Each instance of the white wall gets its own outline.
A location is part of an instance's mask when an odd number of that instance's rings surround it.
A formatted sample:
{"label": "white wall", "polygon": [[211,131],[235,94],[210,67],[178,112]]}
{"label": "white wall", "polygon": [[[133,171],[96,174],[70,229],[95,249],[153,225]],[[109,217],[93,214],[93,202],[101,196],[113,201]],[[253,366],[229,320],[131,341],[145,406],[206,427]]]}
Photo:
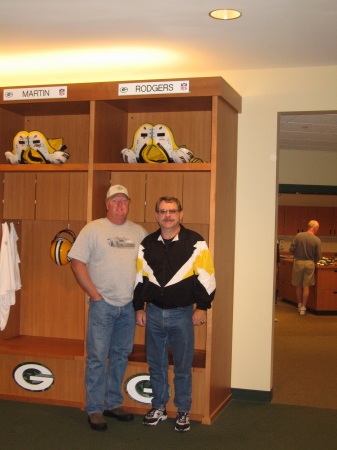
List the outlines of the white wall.
{"label": "white wall", "polygon": [[322,185],[329,186],[335,186],[337,183],[337,152],[329,150],[302,150],[282,149],[279,153],[279,183],[284,184]]}
{"label": "white wall", "polygon": [[269,391],[272,387],[272,348],[274,297],[274,282],[275,214],[277,203],[277,112],[335,110],[337,105],[337,66],[332,67],[284,69],[275,70],[230,72],[222,75],[243,97],[243,111],[239,118],[236,243],[232,376],[232,388]]}

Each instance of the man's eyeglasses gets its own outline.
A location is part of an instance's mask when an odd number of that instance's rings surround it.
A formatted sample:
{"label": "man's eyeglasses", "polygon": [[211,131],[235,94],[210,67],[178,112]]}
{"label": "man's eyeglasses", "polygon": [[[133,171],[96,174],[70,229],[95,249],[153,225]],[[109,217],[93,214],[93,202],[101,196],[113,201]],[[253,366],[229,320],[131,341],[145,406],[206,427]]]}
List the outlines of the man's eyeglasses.
{"label": "man's eyeglasses", "polygon": [[174,215],[180,211],[173,209],[162,209],[164,210],[159,210],[158,213],[163,216],[167,214],[168,213],[172,215]]}

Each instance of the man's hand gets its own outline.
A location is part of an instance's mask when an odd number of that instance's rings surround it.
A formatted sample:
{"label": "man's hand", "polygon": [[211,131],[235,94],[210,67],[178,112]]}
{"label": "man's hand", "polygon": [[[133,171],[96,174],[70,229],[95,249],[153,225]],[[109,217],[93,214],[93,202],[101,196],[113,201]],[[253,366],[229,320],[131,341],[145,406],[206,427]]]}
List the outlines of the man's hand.
{"label": "man's hand", "polygon": [[140,326],[145,327],[146,325],[146,312],[143,310],[140,310],[136,311],[136,324]]}
{"label": "man's hand", "polygon": [[207,318],[207,312],[203,310],[197,309],[195,309],[192,318],[193,325],[197,326],[201,325],[205,323]]}

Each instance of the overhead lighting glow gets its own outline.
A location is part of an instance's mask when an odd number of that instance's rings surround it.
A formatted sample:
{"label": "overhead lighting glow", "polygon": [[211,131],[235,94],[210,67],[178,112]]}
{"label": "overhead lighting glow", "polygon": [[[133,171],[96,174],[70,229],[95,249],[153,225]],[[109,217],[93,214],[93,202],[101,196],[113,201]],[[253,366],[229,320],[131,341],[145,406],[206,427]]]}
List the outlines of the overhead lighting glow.
{"label": "overhead lighting glow", "polygon": [[144,71],[151,72],[152,68],[166,70],[178,66],[184,61],[185,55],[180,49],[164,49],[158,46],[149,45],[143,45],[90,48],[58,49],[54,51],[44,51],[31,53],[1,54],[0,59],[0,67],[6,67],[5,71],[0,71],[0,86],[8,86],[30,84],[39,84],[58,83],[60,79],[70,82],[102,81],[108,78],[124,79],[126,74],[133,72],[137,69],[138,77],[141,77]]}
{"label": "overhead lighting glow", "polygon": [[239,18],[242,15],[241,12],[235,10],[227,9],[218,9],[220,10],[215,10],[209,13],[209,15],[213,18],[221,20],[230,20]]}

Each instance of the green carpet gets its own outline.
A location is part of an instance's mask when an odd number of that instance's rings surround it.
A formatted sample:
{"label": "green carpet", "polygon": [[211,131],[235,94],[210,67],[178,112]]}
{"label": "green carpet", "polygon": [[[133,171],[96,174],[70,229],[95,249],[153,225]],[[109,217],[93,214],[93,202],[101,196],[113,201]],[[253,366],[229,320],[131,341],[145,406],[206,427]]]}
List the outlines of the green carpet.
{"label": "green carpet", "polygon": [[187,449],[266,450],[337,450],[337,410],[248,402],[232,401],[222,412],[211,426],[203,425],[198,422],[191,422],[191,431],[186,433],[176,433],[173,428],[173,418],[152,427],[142,426],[142,417],[137,415],[133,422],[124,423],[108,418],[108,431],[98,432],[90,429],[85,412],[74,408],[0,400],[0,448],[20,450],[76,450],[113,449],[120,450]]}

